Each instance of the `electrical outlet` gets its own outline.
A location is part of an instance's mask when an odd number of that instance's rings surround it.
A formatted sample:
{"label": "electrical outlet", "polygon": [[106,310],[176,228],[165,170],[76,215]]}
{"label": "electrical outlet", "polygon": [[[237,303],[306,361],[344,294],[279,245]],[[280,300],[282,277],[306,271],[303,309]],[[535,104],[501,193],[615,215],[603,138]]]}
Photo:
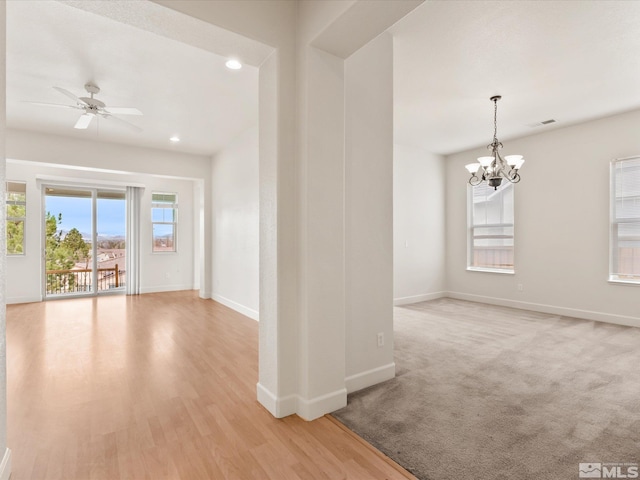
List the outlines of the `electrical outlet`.
{"label": "electrical outlet", "polygon": [[377,335],[377,346],[379,347],[383,347],[384,345],[384,334],[383,332],[379,332]]}

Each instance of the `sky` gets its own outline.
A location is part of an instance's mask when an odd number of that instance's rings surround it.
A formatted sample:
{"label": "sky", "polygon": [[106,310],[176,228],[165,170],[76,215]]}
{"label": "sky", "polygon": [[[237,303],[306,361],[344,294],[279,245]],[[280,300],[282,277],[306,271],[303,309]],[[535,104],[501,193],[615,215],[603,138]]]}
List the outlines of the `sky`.
{"label": "sky", "polygon": [[[86,237],[90,239],[91,229],[91,198],[46,196],[46,205],[45,210],[57,216],[62,212],[62,221],[57,230],[68,231],[75,227]],[[98,236],[106,236],[125,235],[126,217],[125,201],[113,199],[97,199],[97,228]]]}

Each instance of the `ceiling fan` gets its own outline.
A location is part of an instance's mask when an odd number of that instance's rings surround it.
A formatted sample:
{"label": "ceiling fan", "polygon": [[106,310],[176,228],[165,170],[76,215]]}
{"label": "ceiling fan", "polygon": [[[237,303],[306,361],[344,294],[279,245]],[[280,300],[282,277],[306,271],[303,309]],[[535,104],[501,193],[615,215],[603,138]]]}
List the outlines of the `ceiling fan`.
{"label": "ceiling fan", "polygon": [[130,107],[107,107],[105,103],[93,97],[101,91],[99,87],[91,83],[87,83],[84,87],[90,97],[79,97],[64,88],[54,86],[53,88],[64,95],[75,101],[76,105],[57,104],[38,102],[28,102],[35,105],[76,109],[83,111],[79,118],[74,126],[77,129],[87,129],[94,117],[98,116],[116,121],[138,131],[143,129],[113,115],[144,115],[141,111],[136,108]]}

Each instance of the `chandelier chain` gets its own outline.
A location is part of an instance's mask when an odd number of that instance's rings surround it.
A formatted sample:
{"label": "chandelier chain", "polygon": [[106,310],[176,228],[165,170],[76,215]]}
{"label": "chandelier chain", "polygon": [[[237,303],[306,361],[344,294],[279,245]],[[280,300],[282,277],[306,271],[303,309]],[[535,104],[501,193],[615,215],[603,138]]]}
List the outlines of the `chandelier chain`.
{"label": "chandelier chain", "polygon": [[494,101],[494,143],[498,143],[497,138],[497,98],[495,98]]}

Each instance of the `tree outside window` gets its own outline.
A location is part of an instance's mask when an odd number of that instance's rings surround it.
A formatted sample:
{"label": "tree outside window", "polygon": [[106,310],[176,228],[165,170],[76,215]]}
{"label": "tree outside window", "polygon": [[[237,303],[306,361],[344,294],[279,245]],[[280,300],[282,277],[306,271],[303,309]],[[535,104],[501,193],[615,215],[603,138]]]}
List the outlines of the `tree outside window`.
{"label": "tree outside window", "polygon": [[25,251],[25,232],[26,210],[26,183],[16,182],[7,182],[6,187],[6,253],[9,255],[24,255]]}

